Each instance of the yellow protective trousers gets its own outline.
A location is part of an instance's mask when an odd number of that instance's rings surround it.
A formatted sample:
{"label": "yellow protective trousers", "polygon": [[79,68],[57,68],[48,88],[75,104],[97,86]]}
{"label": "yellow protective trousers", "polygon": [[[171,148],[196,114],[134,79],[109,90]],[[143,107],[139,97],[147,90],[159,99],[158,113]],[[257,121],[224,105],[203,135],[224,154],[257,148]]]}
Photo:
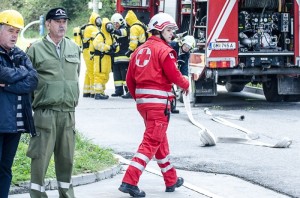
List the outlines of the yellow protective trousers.
{"label": "yellow protective trousers", "polygon": [[83,50],[83,57],[86,65],[85,80],[84,78],[83,94],[89,93],[92,94],[96,93],[94,91],[94,61],[91,57],[89,48],[87,48]]}
{"label": "yellow protective trousers", "polygon": [[95,53],[94,60],[94,86],[95,94],[99,94],[100,93],[104,94],[104,92],[106,88],[106,84],[109,80],[109,74],[111,71],[111,64],[112,66],[111,56],[109,55],[103,55],[102,59],[101,56],[102,55],[96,55]]}

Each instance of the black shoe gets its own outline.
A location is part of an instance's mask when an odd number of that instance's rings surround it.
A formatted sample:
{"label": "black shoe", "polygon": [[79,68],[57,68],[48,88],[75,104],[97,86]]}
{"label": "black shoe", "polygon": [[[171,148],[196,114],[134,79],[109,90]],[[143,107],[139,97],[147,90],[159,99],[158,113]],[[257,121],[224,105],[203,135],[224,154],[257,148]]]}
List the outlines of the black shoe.
{"label": "black shoe", "polygon": [[84,92],[83,97],[90,97],[91,94],[89,93],[85,93]]}
{"label": "black shoe", "polygon": [[179,177],[178,176],[177,181],[173,186],[167,187],[166,188],[165,192],[174,192],[175,190],[175,188],[177,188],[183,185],[184,181],[185,180],[181,177]]}
{"label": "black shoe", "polygon": [[132,97],[130,93],[128,91],[126,94],[121,96],[123,99],[131,99]]}
{"label": "black shoe", "polygon": [[118,189],[122,192],[124,193],[128,193],[133,197],[145,197],[146,195],[146,193],[138,188],[139,187],[135,186],[122,182],[122,183]]}
{"label": "black shoe", "polygon": [[109,96],[104,94],[95,94],[95,100],[105,100],[109,98]]}
{"label": "black shoe", "polygon": [[123,95],[123,93],[114,93],[110,95],[113,97],[119,97]]}
{"label": "black shoe", "polygon": [[90,94],[90,98],[95,98],[95,94]]}
{"label": "black shoe", "polygon": [[175,109],[171,109],[171,113],[175,114],[179,114],[179,110]]}

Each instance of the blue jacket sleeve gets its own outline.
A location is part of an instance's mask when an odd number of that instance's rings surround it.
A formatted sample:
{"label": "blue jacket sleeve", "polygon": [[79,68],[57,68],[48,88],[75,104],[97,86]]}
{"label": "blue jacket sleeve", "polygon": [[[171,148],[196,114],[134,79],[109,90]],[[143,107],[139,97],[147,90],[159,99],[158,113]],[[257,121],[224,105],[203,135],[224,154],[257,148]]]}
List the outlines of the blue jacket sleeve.
{"label": "blue jacket sleeve", "polygon": [[0,66],[0,83],[5,83],[3,84],[10,83],[14,83],[26,77],[28,74],[29,73],[27,69],[23,66],[16,68],[5,67],[1,65]]}
{"label": "blue jacket sleeve", "polygon": [[38,79],[36,70],[33,67],[31,62],[28,57],[27,57],[24,63],[25,66],[28,71],[28,72],[27,76],[23,79],[4,87],[4,90],[10,92],[17,94],[24,94],[33,92],[36,88],[38,83]]}

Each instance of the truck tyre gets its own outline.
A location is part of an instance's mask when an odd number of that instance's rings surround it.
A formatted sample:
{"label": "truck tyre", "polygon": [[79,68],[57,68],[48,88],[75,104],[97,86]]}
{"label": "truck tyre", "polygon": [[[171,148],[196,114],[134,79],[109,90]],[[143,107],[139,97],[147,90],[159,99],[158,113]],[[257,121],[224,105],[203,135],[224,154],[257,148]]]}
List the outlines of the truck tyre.
{"label": "truck tyre", "polygon": [[276,76],[272,76],[270,80],[271,81],[263,82],[263,90],[265,97],[268,102],[282,102],[284,98],[284,96],[278,94],[278,80]]}
{"label": "truck tyre", "polygon": [[229,92],[240,92],[244,89],[245,85],[243,84],[233,83],[229,83],[227,82],[225,86],[226,90]]}

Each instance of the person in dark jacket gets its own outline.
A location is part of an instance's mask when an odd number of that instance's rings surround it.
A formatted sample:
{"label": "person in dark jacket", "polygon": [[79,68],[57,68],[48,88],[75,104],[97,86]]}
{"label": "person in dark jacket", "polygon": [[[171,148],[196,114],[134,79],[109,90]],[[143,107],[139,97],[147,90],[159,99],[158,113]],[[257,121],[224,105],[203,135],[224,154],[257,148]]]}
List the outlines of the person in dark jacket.
{"label": "person in dark jacket", "polygon": [[[189,65],[188,67],[189,61],[190,53],[193,49],[195,46],[195,40],[193,36],[189,35],[179,39],[178,41],[173,40],[170,44],[170,45],[176,52],[178,56],[177,60],[177,64],[180,71],[183,76],[187,79],[188,79],[189,69]],[[171,112],[174,113],[179,113],[179,110],[176,109],[176,100],[173,100],[171,104]],[[179,95],[179,98],[182,98],[182,91],[179,87],[177,90],[178,93],[175,95]]]}
{"label": "person in dark jacket", "polygon": [[34,70],[32,64],[27,56],[22,50],[15,46],[21,28],[24,28],[24,21],[22,15],[18,12],[14,10],[6,10],[1,12],[0,13],[0,106],[1,104],[0,113],[0,198],[7,198],[8,196],[12,175],[11,169],[20,139],[21,133],[27,132],[34,136],[35,134],[35,128],[33,123],[31,103],[31,93],[37,86],[38,79],[36,70]]}
{"label": "person in dark jacket", "polygon": [[[126,83],[126,75],[129,63],[129,57],[125,55],[128,49],[129,45],[129,41],[128,37],[129,33],[128,29],[127,29],[125,21],[123,17],[120,13],[116,13],[111,16],[111,22],[114,24],[115,30],[113,31],[113,35],[116,39],[117,44],[118,43],[120,47],[120,51],[114,55],[114,60],[112,70],[113,68],[113,73],[115,89],[115,93],[114,93],[110,96],[115,97],[116,97],[120,96],[126,99],[127,98],[131,98],[131,95],[128,93],[127,95],[128,89]],[[125,90],[125,95],[123,95],[124,93],[124,88]]]}

